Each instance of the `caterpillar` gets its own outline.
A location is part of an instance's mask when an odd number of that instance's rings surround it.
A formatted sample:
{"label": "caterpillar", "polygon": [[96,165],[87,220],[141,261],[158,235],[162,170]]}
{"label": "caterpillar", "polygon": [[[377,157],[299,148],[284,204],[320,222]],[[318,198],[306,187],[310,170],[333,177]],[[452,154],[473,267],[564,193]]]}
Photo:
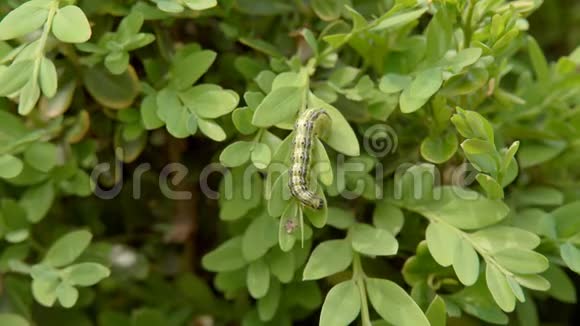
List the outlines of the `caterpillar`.
{"label": "caterpillar", "polygon": [[291,157],[291,163],[289,171],[289,180],[288,184],[291,194],[304,205],[314,209],[321,209],[324,205],[324,200],[317,195],[309,184],[310,168],[313,148],[315,141],[315,137],[324,135],[330,127],[331,119],[327,112],[323,109],[312,108],[304,111],[299,117],[295,124],[294,129],[295,135],[292,143],[293,147]]}

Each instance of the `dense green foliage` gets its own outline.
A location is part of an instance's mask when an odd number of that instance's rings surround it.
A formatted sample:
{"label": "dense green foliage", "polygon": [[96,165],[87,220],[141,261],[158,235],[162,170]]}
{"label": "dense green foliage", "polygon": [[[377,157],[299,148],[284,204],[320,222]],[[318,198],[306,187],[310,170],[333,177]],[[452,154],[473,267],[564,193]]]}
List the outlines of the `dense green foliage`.
{"label": "dense green foliage", "polygon": [[[509,325],[572,325],[580,260],[580,54],[579,39],[580,5],[563,1],[501,0],[3,0],[0,7],[0,325],[148,326],[183,325],[308,325],[419,326],[511,324]],[[325,204],[319,211],[304,206],[289,194],[288,175],[295,120],[307,108],[323,108],[332,120],[320,137],[312,137],[312,182]]]}

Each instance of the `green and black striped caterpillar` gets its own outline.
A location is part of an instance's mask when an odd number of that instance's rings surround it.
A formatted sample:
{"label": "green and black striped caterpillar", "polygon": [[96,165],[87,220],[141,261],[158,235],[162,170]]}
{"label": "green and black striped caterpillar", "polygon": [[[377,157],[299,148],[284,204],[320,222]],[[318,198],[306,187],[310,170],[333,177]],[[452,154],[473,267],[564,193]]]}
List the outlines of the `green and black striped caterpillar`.
{"label": "green and black striped caterpillar", "polygon": [[299,117],[295,124],[294,130],[295,134],[293,141],[293,148],[291,156],[291,165],[289,171],[289,186],[291,194],[304,205],[314,209],[321,209],[324,205],[324,200],[317,195],[309,183],[310,175],[310,166],[312,162],[312,157],[313,147],[317,136],[323,136],[328,130],[331,123],[331,119],[327,112],[323,109],[312,108],[304,111]]}

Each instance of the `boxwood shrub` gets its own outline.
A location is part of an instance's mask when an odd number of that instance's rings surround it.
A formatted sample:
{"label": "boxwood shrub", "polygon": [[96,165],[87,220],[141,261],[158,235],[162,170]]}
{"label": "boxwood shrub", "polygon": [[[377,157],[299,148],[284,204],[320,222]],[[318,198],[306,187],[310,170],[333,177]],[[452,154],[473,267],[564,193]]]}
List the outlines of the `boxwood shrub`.
{"label": "boxwood shrub", "polygon": [[[148,326],[209,325],[433,326],[454,325],[573,325],[580,267],[580,55],[578,27],[580,6],[567,1],[499,0],[3,0],[0,7],[0,325]],[[322,199],[321,208],[303,204],[314,197]]]}

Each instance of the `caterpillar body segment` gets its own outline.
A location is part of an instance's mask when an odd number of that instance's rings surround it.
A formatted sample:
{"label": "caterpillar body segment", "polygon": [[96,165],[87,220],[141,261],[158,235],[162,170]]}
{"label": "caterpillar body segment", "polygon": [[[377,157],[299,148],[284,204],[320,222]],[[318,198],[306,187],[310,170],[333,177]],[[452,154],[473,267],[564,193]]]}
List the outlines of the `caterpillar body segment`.
{"label": "caterpillar body segment", "polygon": [[299,117],[295,124],[295,136],[293,140],[293,148],[291,156],[291,165],[289,171],[289,186],[291,194],[304,205],[314,209],[321,209],[324,205],[324,201],[314,192],[313,188],[310,184],[310,167],[312,163],[312,157],[313,147],[316,141],[316,137],[324,136],[329,129],[331,122],[330,115],[323,109],[314,109],[306,109]]}

